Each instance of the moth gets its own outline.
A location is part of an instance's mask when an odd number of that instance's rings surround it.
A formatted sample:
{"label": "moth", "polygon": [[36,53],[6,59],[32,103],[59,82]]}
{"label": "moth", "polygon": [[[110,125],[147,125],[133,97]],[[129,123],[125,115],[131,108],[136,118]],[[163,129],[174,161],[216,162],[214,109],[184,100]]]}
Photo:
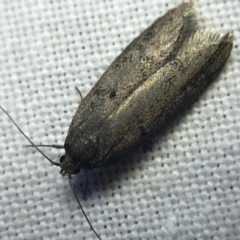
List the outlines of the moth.
{"label": "moth", "polygon": [[[87,95],[82,100],[74,115],[65,141],[64,146],[52,145],[35,145],[28,139],[51,163],[60,167],[60,174],[68,176],[71,184],[71,176],[83,169],[90,169],[116,162],[137,150],[147,141],[162,130],[178,114],[190,106],[204,91],[220,72],[230,55],[233,44],[233,34],[229,32],[222,36],[215,30],[198,30],[194,4],[190,2],[185,2],[170,10],[163,16],[159,18],[128,45],[125,49],[113,62]],[[60,163],[51,161],[38,147],[40,146],[50,146],[65,149],[65,153],[60,159]]]}
{"label": "moth", "polygon": [[158,132],[177,114],[193,103],[213,80],[223,67],[232,49],[232,34],[228,33],[221,37],[219,33],[212,30],[197,31],[195,14],[192,3],[184,3],[169,11],[156,21],[138,37],[119,55],[83,100],[73,117],[64,146],[66,153],[61,159],[61,174],[70,175],[80,169],[89,169],[102,166],[118,160],[133,152],[141,146],[150,138]]}

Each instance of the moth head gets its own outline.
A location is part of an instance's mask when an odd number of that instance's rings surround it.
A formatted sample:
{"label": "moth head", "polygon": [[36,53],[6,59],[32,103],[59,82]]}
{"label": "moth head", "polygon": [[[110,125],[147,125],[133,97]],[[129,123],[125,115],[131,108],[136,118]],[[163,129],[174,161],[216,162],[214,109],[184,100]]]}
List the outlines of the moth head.
{"label": "moth head", "polygon": [[64,146],[66,153],[60,157],[60,165],[61,171],[59,172],[63,175],[70,175],[79,173],[80,169],[89,169],[94,167],[94,158],[96,155],[98,148],[98,140],[96,136],[91,135],[86,137],[84,136],[79,136],[71,135],[69,138],[69,135],[66,139]]}
{"label": "moth head", "polygon": [[64,175],[62,176],[68,175],[74,175],[79,173],[81,169],[77,166],[76,165],[72,159],[69,155],[65,154],[60,157],[60,169],[61,167],[60,174]]}

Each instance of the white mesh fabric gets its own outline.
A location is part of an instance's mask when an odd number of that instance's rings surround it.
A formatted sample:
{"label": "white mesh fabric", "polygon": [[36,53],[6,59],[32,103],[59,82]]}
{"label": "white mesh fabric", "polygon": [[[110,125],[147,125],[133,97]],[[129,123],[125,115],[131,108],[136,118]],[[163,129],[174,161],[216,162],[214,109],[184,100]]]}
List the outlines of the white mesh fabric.
{"label": "white mesh fabric", "polygon": [[[234,46],[232,54],[225,68],[217,79],[191,108],[174,122],[150,144],[151,150],[138,153],[132,157],[132,161],[123,161],[105,168],[95,169],[88,172],[89,183],[87,196],[87,201],[82,200],[85,184],[84,172],[79,176],[76,187],[83,206],[93,226],[103,239],[240,239],[240,163],[239,159],[240,147],[239,133],[240,129],[240,84],[239,43],[240,2],[236,0],[200,0],[195,2],[198,9],[197,15],[200,27],[213,28],[223,33],[234,30]],[[91,1],[63,0],[58,1],[36,0],[0,1],[0,105],[6,109],[23,130],[35,143],[54,144],[63,144],[72,117],[80,101],[74,86],[78,86],[85,96],[109,65],[127,44],[158,17],[181,2],[165,0],[139,1],[135,0],[107,1]],[[49,164],[36,150],[23,147],[28,143],[2,111],[0,117],[0,239],[96,239],[77,204],[67,180],[58,174],[59,169]],[[63,151],[45,148],[44,152],[53,160],[57,160]]]}

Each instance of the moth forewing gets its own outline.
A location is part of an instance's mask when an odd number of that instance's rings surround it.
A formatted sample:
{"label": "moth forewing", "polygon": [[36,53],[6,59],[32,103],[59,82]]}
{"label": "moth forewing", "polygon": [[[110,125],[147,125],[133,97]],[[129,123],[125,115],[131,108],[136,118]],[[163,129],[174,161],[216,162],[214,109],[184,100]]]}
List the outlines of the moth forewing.
{"label": "moth forewing", "polygon": [[[79,106],[72,120],[65,143],[66,157],[63,163],[64,168],[69,169],[70,173],[74,168],[90,168],[105,165],[111,161],[115,161],[124,155],[123,151],[115,156],[115,160],[111,157],[113,153],[110,149],[122,148],[120,136],[118,140],[118,132],[122,136],[124,128],[116,130],[113,126],[122,126],[125,120],[120,117],[115,122],[111,122],[111,116],[116,115],[131,95],[138,91],[138,88],[153,74],[174,58],[182,45],[196,30],[197,25],[194,6],[192,2],[184,3],[169,11],[163,16],[157,19],[154,23],[135,39],[126,48],[115,60],[109,67],[85,98]],[[128,113],[125,108],[125,115]],[[127,152],[133,152],[128,149]]]}
{"label": "moth forewing", "polygon": [[232,46],[232,35],[229,33],[221,38],[219,33],[207,30],[205,31],[196,32],[181,49],[175,59],[171,61],[161,68],[147,79],[142,85],[135,90],[111,116],[111,128],[113,133],[120,139],[111,152],[116,151],[116,155],[128,150],[128,146],[140,146],[150,137],[158,132],[179,112],[187,108],[192,102],[196,100],[217,75],[229,56]]}
{"label": "moth forewing", "polygon": [[[177,7],[170,10],[164,15],[156,20],[153,24],[144,31],[127,46],[123,51],[113,62],[87,95],[79,106],[73,117],[68,134],[69,135],[83,124],[83,120],[88,120],[96,115],[105,119],[127,98],[136,89],[150,76],[176,55],[183,42],[190,37],[192,33],[196,31],[197,24],[194,5],[191,3],[183,3]],[[92,126],[92,132],[98,127]],[[96,123],[99,119],[94,119]]]}

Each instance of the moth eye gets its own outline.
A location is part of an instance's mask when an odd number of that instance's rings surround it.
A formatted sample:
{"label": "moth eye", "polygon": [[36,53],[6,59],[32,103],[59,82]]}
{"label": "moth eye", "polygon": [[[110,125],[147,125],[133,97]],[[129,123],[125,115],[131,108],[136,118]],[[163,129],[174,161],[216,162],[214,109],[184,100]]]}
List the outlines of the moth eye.
{"label": "moth eye", "polygon": [[60,163],[62,163],[64,161],[65,157],[65,155],[62,155],[60,158]]}

